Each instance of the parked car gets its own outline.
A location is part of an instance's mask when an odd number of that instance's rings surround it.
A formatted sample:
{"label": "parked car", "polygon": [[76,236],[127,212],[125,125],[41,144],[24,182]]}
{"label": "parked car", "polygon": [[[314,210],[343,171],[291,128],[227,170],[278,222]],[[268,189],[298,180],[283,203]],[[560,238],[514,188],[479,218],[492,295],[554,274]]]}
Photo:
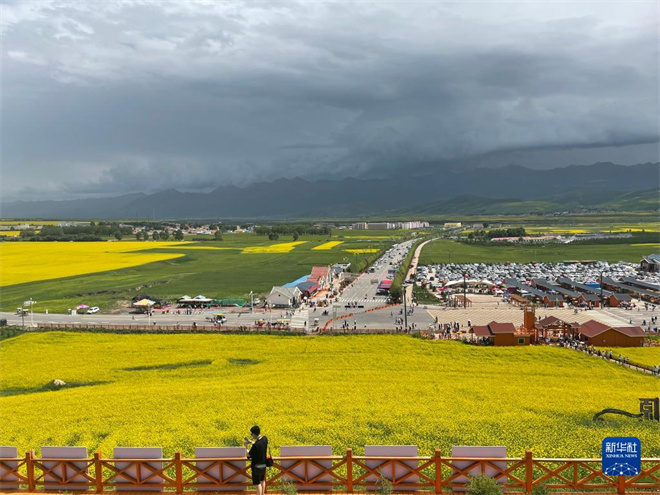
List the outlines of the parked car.
{"label": "parked car", "polygon": [[98,307],[92,307],[88,309],[87,314],[95,314],[99,312],[100,310],[100,308]]}

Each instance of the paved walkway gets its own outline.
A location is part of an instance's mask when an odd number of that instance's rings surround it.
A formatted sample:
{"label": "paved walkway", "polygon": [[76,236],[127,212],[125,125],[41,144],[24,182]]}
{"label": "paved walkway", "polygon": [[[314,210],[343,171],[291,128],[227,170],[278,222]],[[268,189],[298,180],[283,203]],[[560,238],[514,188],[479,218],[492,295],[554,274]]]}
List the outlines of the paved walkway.
{"label": "paved walkway", "polygon": [[[416,272],[419,259],[422,250],[427,244],[436,239],[430,239],[419,244],[416,249],[411,260],[411,265],[406,273],[405,280],[409,280],[412,276],[413,280],[416,276]],[[413,285],[411,284],[405,288],[405,292],[406,301],[412,301]]]}
{"label": "paved walkway", "polygon": [[308,308],[298,308],[295,312],[290,321],[290,328],[305,328],[305,326],[309,324],[309,313]]}

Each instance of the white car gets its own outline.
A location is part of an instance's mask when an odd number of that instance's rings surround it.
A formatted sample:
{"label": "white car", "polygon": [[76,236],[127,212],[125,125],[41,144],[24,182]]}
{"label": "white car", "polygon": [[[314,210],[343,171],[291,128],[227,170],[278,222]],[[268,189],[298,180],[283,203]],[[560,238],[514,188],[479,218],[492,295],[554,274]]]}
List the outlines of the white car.
{"label": "white car", "polygon": [[100,308],[98,307],[92,307],[88,309],[87,314],[95,314],[99,312],[100,310]]}

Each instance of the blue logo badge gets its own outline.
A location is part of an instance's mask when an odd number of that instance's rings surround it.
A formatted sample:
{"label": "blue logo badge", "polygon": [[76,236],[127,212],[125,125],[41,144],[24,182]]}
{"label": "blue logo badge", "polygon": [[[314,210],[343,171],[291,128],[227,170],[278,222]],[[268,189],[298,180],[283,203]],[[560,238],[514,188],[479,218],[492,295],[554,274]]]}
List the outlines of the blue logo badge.
{"label": "blue logo badge", "polygon": [[635,476],[641,473],[641,443],[639,439],[634,437],[608,437],[603,440],[602,445],[602,473],[608,476]]}

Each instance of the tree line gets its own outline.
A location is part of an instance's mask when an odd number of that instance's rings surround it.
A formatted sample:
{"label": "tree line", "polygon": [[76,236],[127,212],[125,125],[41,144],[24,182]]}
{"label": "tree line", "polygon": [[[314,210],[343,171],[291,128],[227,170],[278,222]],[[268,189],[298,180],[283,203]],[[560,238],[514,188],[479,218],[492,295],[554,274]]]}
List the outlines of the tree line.
{"label": "tree line", "polygon": [[488,230],[477,230],[477,231],[468,233],[467,238],[470,241],[489,241],[494,238],[505,237],[514,237],[519,238],[527,235],[526,231],[524,227],[516,227],[512,228],[504,228]]}
{"label": "tree line", "polygon": [[121,226],[117,223],[92,224],[85,226],[63,226],[47,225],[43,226],[39,232],[29,229],[21,231],[20,236],[23,239],[37,241],[101,241],[105,237],[114,237],[120,240],[126,235],[132,234],[132,228],[129,226]]}
{"label": "tree line", "polygon": [[267,235],[270,240],[277,240],[280,235],[291,235],[295,241],[302,235],[332,235],[332,228],[329,226],[315,226],[308,224],[276,224],[272,225],[258,226],[254,228],[254,232],[258,235]]}

